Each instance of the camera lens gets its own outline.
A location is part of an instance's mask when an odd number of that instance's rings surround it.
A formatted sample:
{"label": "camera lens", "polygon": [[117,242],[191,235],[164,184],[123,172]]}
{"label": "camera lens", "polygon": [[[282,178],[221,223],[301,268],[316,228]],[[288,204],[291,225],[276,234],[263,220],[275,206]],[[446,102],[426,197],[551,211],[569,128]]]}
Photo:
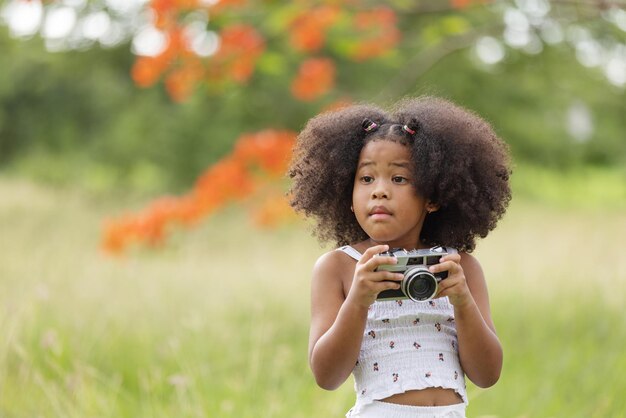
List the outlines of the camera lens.
{"label": "camera lens", "polygon": [[405,273],[405,278],[402,283],[402,290],[405,295],[412,300],[417,301],[423,301],[432,298],[436,293],[438,285],[437,284],[437,280],[427,269],[419,267],[421,268],[415,268],[410,270]]}

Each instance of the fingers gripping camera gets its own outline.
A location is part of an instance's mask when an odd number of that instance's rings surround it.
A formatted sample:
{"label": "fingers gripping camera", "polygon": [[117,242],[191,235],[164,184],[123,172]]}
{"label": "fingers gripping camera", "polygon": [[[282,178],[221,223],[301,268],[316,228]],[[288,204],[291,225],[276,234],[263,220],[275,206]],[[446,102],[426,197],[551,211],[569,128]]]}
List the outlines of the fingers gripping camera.
{"label": "fingers gripping camera", "polygon": [[414,301],[426,301],[431,299],[437,294],[439,282],[449,276],[447,271],[432,274],[428,269],[430,265],[438,264],[441,257],[450,254],[457,253],[456,249],[449,247],[431,247],[433,248],[407,251],[401,248],[395,248],[375,256],[388,256],[396,257],[398,264],[388,264],[379,266],[377,271],[390,271],[403,273],[404,277],[400,283],[400,289],[393,289],[380,292],[377,297],[377,300],[387,300],[410,299]]}

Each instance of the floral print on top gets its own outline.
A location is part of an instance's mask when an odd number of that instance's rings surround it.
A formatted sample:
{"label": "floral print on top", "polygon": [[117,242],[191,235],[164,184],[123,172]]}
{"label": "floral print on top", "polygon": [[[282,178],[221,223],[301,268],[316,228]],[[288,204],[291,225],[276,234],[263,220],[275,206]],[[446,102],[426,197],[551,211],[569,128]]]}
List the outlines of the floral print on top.
{"label": "floral print on top", "polygon": [[[364,405],[400,393],[432,387],[439,387],[453,389],[458,393],[466,404],[468,403],[464,375],[459,359],[456,326],[454,319],[454,310],[447,297],[421,302],[407,300],[376,301],[370,307],[358,360],[353,370],[357,398],[354,412],[358,412]],[[350,247],[351,252],[340,249],[357,260],[354,248]]]}

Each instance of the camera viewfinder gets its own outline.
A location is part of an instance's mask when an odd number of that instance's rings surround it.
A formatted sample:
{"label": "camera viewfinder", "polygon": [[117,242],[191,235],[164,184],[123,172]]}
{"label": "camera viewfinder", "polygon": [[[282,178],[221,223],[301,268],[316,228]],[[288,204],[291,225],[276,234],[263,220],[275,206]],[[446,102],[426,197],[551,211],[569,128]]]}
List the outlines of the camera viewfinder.
{"label": "camera viewfinder", "polygon": [[426,257],[426,263],[424,264],[431,266],[429,265],[433,265],[438,264],[441,257],[442,256],[435,256],[431,257]]}

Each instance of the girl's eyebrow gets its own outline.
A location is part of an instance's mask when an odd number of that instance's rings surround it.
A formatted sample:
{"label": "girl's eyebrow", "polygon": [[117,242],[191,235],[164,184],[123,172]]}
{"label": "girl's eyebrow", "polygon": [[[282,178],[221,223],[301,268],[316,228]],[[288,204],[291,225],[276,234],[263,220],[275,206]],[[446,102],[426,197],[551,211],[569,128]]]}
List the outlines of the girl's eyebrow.
{"label": "girl's eyebrow", "polygon": [[[388,166],[394,166],[402,168],[408,168],[410,167],[410,163],[405,161],[401,161],[397,162],[393,161],[388,164]],[[358,165],[357,169],[360,169],[364,167],[377,165],[377,163],[373,161],[369,161],[367,160],[362,162]]]}

